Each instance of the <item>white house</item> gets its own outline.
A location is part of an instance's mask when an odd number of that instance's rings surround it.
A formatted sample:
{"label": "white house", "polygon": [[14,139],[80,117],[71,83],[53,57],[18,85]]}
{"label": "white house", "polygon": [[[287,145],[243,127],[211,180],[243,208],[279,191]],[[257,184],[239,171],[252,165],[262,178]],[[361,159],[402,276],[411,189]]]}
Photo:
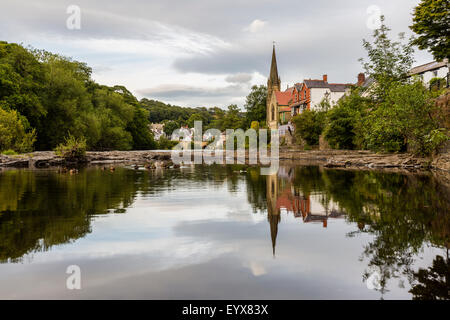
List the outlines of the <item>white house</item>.
{"label": "white house", "polygon": [[446,79],[448,85],[448,76],[449,72],[448,61],[446,58],[444,61],[440,62],[435,61],[422,65],[415,67],[410,70],[409,75],[412,76],[416,75],[420,77],[425,84],[429,84],[430,80],[434,78],[442,78]]}

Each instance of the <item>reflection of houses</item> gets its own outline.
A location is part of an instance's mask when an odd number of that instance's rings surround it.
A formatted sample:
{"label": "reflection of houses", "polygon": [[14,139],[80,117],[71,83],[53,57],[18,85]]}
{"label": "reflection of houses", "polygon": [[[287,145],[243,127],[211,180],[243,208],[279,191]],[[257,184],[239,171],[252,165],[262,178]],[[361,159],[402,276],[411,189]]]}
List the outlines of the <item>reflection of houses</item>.
{"label": "reflection of houses", "polygon": [[278,175],[267,176],[266,185],[266,191],[268,214],[268,220],[270,227],[273,251],[274,255],[278,230],[278,224],[281,220],[281,212],[284,211],[288,213],[292,213],[295,218],[302,218],[303,223],[320,223],[327,229],[328,219],[344,218],[344,214],[333,202],[329,202],[325,207],[320,203],[319,195],[304,195],[299,188],[296,188],[291,182],[294,175],[294,169],[281,167]]}

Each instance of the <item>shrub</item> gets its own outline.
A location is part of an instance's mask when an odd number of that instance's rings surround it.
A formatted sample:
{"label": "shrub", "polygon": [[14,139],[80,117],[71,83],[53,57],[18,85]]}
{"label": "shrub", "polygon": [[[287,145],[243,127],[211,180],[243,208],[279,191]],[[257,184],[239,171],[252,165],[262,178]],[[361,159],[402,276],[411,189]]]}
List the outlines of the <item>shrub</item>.
{"label": "shrub", "polygon": [[334,108],[327,112],[327,118],[328,122],[324,132],[324,137],[332,148],[339,149],[349,149],[362,148],[364,143],[363,142],[361,122],[367,111],[368,105],[368,99],[361,97],[356,89],[348,96],[343,97]]}
{"label": "shrub", "polygon": [[325,112],[319,112],[306,110],[293,118],[293,122],[296,128],[295,133],[296,137],[304,140],[307,144],[311,146],[319,144],[319,137],[323,130],[325,122]]}
{"label": "shrub", "polygon": [[65,139],[65,143],[58,145],[56,149],[56,154],[64,159],[69,162],[84,162],[86,159],[86,150],[87,146],[85,137],[77,138],[71,135],[70,135]]}
{"label": "shrub", "polygon": [[15,150],[9,149],[2,152],[3,155],[17,155],[17,152],[13,151]]}

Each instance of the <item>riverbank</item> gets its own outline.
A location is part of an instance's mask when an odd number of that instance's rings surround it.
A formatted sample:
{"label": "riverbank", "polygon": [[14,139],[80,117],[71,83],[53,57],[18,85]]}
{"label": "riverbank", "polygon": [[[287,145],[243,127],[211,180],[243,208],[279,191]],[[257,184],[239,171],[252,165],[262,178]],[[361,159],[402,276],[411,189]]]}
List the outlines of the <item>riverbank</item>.
{"label": "riverbank", "polygon": [[[377,169],[390,168],[413,169],[432,169],[437,170],[450,171],[450,154],[443,154],[433,159],[427,158],[416,157],[406,153],[398,154],[379,154],[368,151],[324,150],[313,150],[309,151],[289,149],[281,149],[279,155],[280,161],[290,161],[306,163],[314,165],[320,165],[330,168],[358,168]],[[134,164],[140,164],[170,161],[171,155],[170,150],[157,150],[155,151],[119,151],[87,152],[87,164],[111,164],[115,163]],[[15,155],[0,155],[0,167],[17,167],[40,168],[54,167],[67,165],[64,160],[51,151],[40,151],[27,154]]]}

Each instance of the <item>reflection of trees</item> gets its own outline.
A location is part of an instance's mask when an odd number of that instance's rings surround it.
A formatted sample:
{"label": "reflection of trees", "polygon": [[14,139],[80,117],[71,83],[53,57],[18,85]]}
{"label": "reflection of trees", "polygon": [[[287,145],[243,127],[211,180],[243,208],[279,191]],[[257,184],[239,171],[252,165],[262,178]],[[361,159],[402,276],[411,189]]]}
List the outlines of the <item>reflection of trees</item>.
{"label": "reflection of trees", "polygon": [[327,202],[332,201],[347,213],[347,220],[357,223],[359,229],[348,236],[363,232],[375,235],[374,240],[365,247],[363,255],[369,259],[368,270],[363,276],[365,280],[372,271],[378,271],[381,277],[381,294],[385,292],[388,279],[395,278],[405,274],[412,281],[414,256],[422,249],[425,243],[430,243],[435,246],[448,248],[450,244],[450,190],[431,175],[425,174],[410,174],[390,173],[369,171],[324,170],[317,167],[297,167],[293,184],[301,189],[304,194],[319,193],[326,194],[322,198],[322,205],[326,208]]}
{"label": "reflection of trees", "polygon": [[137,195],[153,196],[179,188],[189,187],[210,188],[221,187],[225,184],[230,192],[236,190],[240,179],[245,177],[239,172],[244,166],[198,166],[194,169],[139,171],[122,168],[118,168],[113,172],[92,168],[81,170],[77,175],[62,174],[52,171],[39,171],[13,170],[0,173],[0,263],[10,260],[19,261],[25,254],[40,251],[44,251],[55,245],[71,242],[91,232],[91,217],[109,212],[122,213],[131,205]]}
{"label": "reflection of trees", "polygon": [[436,256],[433,261],[432,266],[427,269],[419,269],[419,271],[414,273],[414,283],[411,290],[409,292],[413,294],[413,300],[450,300],[450,263],[447,248],[447,254],[446,258],[439,255]]}
{"label": "reflection of trees", "polygon": [[136,189],[134,185],[134,171],[118,170],[113,173],[96,170],[86,170],[77,175],[59,174],[55,172],[35,173],[30,171],[14,170],[0,174],[0,262],[8,259],[17,260],[29,252],[46,250],[53,245],[70,242],[83,236],[90,231],[90,216],[98,214],[104,214],[110,209],[126,207],[132,203]]}

